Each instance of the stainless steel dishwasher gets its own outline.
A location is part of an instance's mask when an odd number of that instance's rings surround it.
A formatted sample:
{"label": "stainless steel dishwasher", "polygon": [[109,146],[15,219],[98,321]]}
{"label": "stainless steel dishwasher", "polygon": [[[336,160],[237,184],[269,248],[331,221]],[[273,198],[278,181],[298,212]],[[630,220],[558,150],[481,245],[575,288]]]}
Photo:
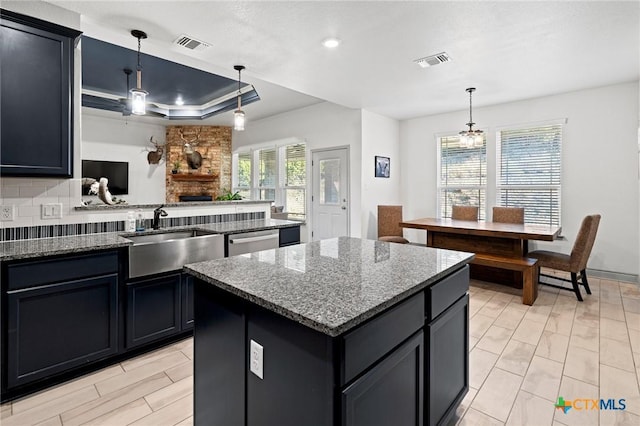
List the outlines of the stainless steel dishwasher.
{"label": "stainless steel dishwasher", "polygon": [[279,229],[274,230],[258,231],[245,233],[233,234],[228,235],[228,256],[232,256],[280,247],[279,246]]}

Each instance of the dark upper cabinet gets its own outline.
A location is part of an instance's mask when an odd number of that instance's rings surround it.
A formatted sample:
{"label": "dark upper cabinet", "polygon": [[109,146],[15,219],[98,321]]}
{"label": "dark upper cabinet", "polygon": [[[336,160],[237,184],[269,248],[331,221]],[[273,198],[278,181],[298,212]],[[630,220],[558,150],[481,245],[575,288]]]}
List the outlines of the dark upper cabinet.
{"label": "dark upper cabinet", "polygon": [[73,177],[73,98],[74,50],[76,41],[81,33],[75,30],[23,15],[0,9],[0,91],[2,95],[0,101],[0,174],[4,176],[46,176]]}

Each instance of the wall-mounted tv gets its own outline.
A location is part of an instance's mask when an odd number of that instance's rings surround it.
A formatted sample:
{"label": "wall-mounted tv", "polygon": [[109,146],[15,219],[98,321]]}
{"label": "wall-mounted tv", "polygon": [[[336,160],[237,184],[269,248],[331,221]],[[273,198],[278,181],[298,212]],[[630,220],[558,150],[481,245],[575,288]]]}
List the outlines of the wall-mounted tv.
{"label": "wall-mounted tv", "polygon": [[[128,194],[128,162],[101,161],[95,160],[82,160],[82,178],[95,178],[98,182],[102,176],[108,179],[108,188],[110,193],[114,195],[119,195]],[[88,195],[89,187],[83,186],[82,191],[82,195]]]}

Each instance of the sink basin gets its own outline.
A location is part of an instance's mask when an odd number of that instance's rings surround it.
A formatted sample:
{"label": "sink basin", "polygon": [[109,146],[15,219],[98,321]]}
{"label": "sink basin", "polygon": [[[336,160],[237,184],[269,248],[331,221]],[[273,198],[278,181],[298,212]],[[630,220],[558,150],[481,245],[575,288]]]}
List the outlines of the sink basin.
{"label": "sink basin", "polygon": [[132,278],[183,269],[184,264],[216,259],[224,257],[224,235],[195,231],[171,231],[152,234],[124,237],[134,243],[129,248],[129,271],[128,276]]}
{"label": "sink basin", "polygon": [[175,240],[196,237],[201,236],[212,235],[199,231],[195,230],[193,231],[173,231],[158,233],[125,237],[127,239],[131,241],[136,245],[143,244],[154,243],[171,240]]}

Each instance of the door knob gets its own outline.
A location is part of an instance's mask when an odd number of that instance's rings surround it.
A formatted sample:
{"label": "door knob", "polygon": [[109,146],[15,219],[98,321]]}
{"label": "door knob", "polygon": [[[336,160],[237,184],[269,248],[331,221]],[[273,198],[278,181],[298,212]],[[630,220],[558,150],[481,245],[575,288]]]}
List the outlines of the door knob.
{"label": "door knob", "polygon": [[346,206],[342,206],[342,208],[341,206],[342,210],[346,210]]}

